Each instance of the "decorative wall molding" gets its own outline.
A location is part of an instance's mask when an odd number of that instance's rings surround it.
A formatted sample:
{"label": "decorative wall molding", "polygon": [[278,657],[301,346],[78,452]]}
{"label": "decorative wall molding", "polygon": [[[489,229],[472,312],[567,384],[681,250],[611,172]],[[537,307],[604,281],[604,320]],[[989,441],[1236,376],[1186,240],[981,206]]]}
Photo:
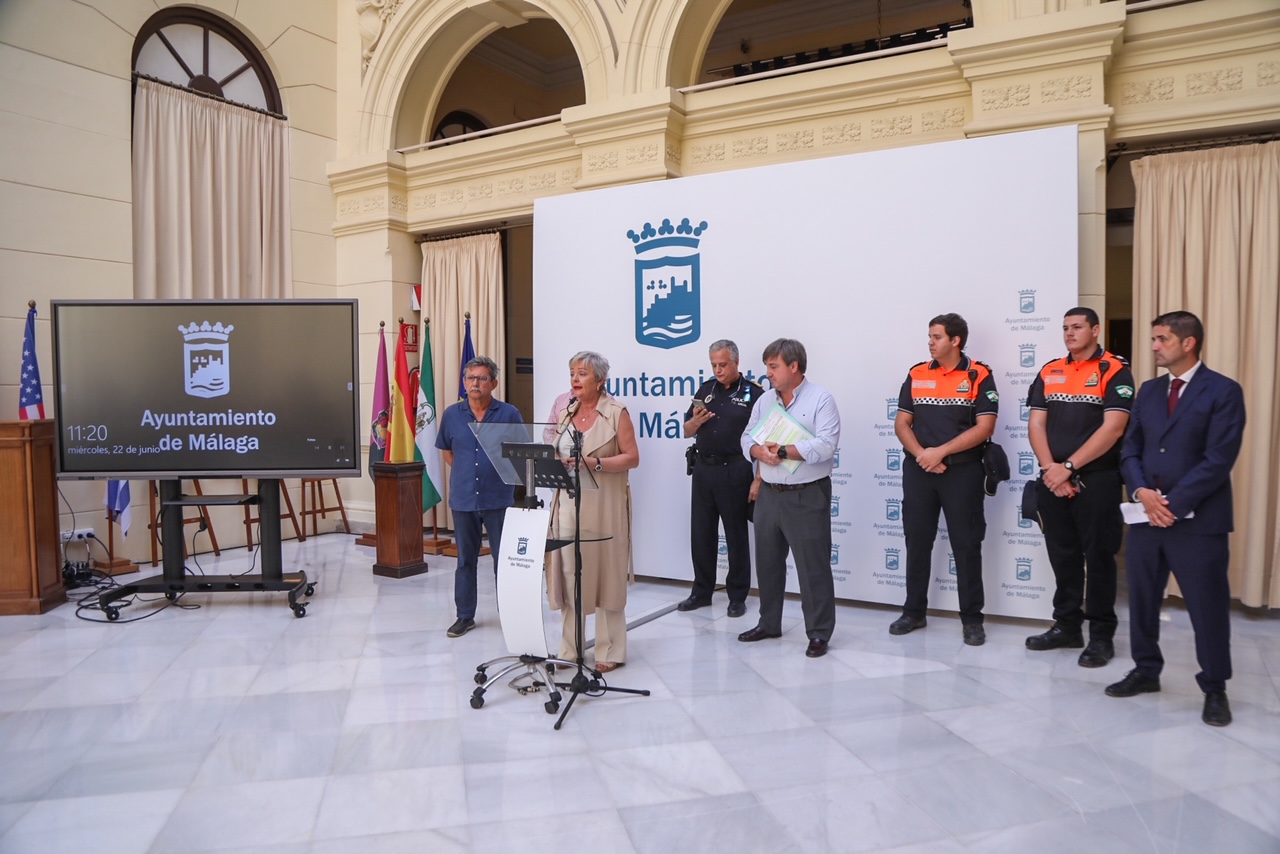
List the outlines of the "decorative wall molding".
{"label": "decorative wall molding", "polygon": [[720,142],[692,146],[692,160],[694,164],[701,164],[717,162],[723,162],[726,157],[726,145]]}
{"label": "decorative wall molding", "polygon": [[659,155],[659,146],[655,143],[641,144],[643,145],[630,146],[625,149],[625,161],[628,166],[634,166],[658,161]]}
{"label": "decorative wall molding", "polygon": [[361,79],[363,79],[388,23],[402,4],[402,0],[357,0],[355,8],[357,19],[357,26],[362,44],[361,57]]}
{"label": "decorative wall molding", "polygon": [[981,106],[984,111],[997,111],[1028,106],[1031,100],[1030,96],[1031,92],[1030,84],[1020,83],[1001,86],[994,86],[986,87],[981,90]]}
{"label": "decorative wall molding", "polygon": [[552,170],[528,174],[528,185],[530,190],[535,191],[549,189],[556,186],[556,173]]}
{"label": "decorative wall molding", "polygon": [[667,142],[665,149],[665,157],[668,162],[678,167],[682,164],[682,154],[680,144],[673,142]]}
{"label": "decorative wall molding", "polygon": [[1093,79],[1091,75],[1084,74],[1047,79],[1041,82],[1040,97],[1042,102],[1056,102],[1086,99],[1092,97],[1093,87]]}
{"label": "decorative wall molding", "polygon": [[1230,91],[1240,91],[1243,87],[1243,67],[1235,67],[1206,71],[1189,73],[1187,77],[1187,95],[1193,97],[1217,94]]}
{"label": "decorative wall molding", "polygon": [[1257,67],[1257,85],[1260,87],[1280,84],[1280,61],[1265,61],[1259,63]]}
{"label": "decorative wall molding", "polygon": [[1172,75],[1148,80],[1126,81],[1122,85],[1121,100],[1123,104],[1128,105],[1150,103],[1173,100],[1174,96],[1174,79]]}
{"label": "decorative wall molding", "polygon": [[611,170],[618,168],[619,158],[617,151],[604,151],[602,152],[588,152],[585,157],[586,163],[586,170],[589,172],[595,172]]}
{"label": "decorative wall molding", "polygon": [[779,152],[784,152],[813,149],[815,137],[813,130],[807,129],[789,131],[783,131],[776,134],[776,147]]}
{"label": "decorative wall molding", "polygon": [[467,186],[467,196],[469,200],[473,201],[493,198],[494,188],[493,183],[487,182],[478,184]]}
{"label": "decorative wall molding", "polygon": [[767,136],[750,136],[733,140],[732,156],[736,159],[756,157],[769,153],[769,141]]}
{"label": "decorative wall molding", "polygon": [[838,124],[825,126],[821,129],[823,146],[842,145],[860,141],[862,137],[862,125],[858,122],[847,122]]}
{"label": "decorative wall molding", "polygon": [[959,107],[924,111],[921,116],[921,128],[923,132],[932,132],[954,128],[963,127],[966,117],[965,109]]}
{"label": "decorative wall molding", "polygon": [[871,124],[871,139],[882,139],[906,136],[913,134],[914,119],[911,114],[872,119]]}

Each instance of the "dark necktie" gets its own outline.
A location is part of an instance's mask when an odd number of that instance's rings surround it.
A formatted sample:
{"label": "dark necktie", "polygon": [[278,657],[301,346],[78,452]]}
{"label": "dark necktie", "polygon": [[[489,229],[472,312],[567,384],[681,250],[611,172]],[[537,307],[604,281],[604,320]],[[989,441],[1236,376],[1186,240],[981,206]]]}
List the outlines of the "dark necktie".
{"label": "dark necktie", "polygon": [[1177,407],[1182,387],[1187,383],[1180,378],[1172,378],[1168,399],[1168,412],[1169,416],[1173,415]]}

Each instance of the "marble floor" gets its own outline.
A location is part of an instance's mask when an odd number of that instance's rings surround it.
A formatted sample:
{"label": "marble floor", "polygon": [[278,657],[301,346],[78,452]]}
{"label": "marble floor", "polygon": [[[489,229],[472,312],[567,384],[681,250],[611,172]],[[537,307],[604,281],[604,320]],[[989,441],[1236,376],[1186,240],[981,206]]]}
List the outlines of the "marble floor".
{"label": "marble floor", "polygon": [[[608,677],[612,685],[651,689],[651,697],[580,698],[557,733],[540,696],[494,687],[479,711],[469,706],[476,664],[504,653],[491,576],[482,580],[479,627],[458,640],[444,634],[453,619],[451,561],[437,557],[429,574],[399,581],[371,576],[372,551],[336,533],[284,545],[286,566],[303,567],[319,586],[305,619],[294,619],[280,594],[208,594],[183,597],[187,609],[137,602],[114,623],[82,621],[70,603],[40,617],[0,617],[0,852],[362,852],[822,852],[1280,852],[1280,617],[1233,614],[1235,677],[1228,685],[1236,722],[1223,730],[1201,724],[1190,625],[1180,609],[1168,614],[1164,692],[1118,701],[1101,692],[1128,669],[1125,654],[1100,671],[1079,668],[1073,651],[1029,653],[1022,643],[1040,625],[989,617],[985,647],[964,647],[957,618],[934,614],[926,629],[898,639],[887,634],[892,608],[841,605],[830,655],[807,660],[798,601],[788,601],[783,639],[743,645],[734,636],[754,624],[756,599],[743,619],[727,619],[723,593],[712,608],[677,613],[685,585],[644,580],[632,588],[627,613],[634,627],[627,666]],[[246,572],[250,560],[243,549],[199,559],[205,573]]]}

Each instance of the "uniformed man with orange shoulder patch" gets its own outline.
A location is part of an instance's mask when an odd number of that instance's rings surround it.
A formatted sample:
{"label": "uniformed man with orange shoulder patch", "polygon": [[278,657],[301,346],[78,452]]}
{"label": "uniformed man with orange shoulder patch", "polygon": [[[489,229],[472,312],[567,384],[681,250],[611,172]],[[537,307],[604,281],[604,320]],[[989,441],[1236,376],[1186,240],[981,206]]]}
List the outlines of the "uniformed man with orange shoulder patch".
{"label": "uniformed man with orange shoulder patch", "polygon": [[975,646],[985,643],[983,619],[982,543],[985,535],[983,447],[994,433],[999,399],[990,367],[963,354],[968,335],[968,324],[959,314],[949,313],[932,318],[929,325],[930,360],[913,365],[901,388],[894,430],[908,458],[903,465],[903,519],[907,557],[904,614],[889,627],[890,634],[901,635],[925,627],[933,550],[941,510],[945,515],[954,558],[964,643]]}
{"label": "uniformed man with orange shoulder patch", "polygon": [[[1040,524],[1056,582],[1053,604],[1053,627],[1026,640],[1028,649],[1084,648],[1077,661],[1081,667],[1101,667],[1114,657],[1113,639],[1117,624],[1115,608],[1117,581],[1116,555],[1122,542],[1120,451],[1134,396],[1134,379],[1126,362],[1098,345],[1100,325],[1097,313],[1086,306],[1068,309],[1063,322],[1063,337],[1069,353],[1042,366],[1029,390],[1029,441],[1041,467],[1036,497]],[[1085,645],[1082,624],[1089,623],[1089,643]]]}

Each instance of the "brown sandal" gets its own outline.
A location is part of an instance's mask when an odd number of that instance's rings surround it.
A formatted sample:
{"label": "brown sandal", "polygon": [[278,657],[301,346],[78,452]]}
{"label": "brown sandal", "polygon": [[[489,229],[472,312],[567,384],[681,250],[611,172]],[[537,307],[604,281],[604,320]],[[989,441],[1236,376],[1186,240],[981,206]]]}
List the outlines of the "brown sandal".
{"label": "brown sandal", "polygon": [[625,665],[625,662],[601,662],[596,664],[595,669],[598,673],[607,673],[622,667]]}

